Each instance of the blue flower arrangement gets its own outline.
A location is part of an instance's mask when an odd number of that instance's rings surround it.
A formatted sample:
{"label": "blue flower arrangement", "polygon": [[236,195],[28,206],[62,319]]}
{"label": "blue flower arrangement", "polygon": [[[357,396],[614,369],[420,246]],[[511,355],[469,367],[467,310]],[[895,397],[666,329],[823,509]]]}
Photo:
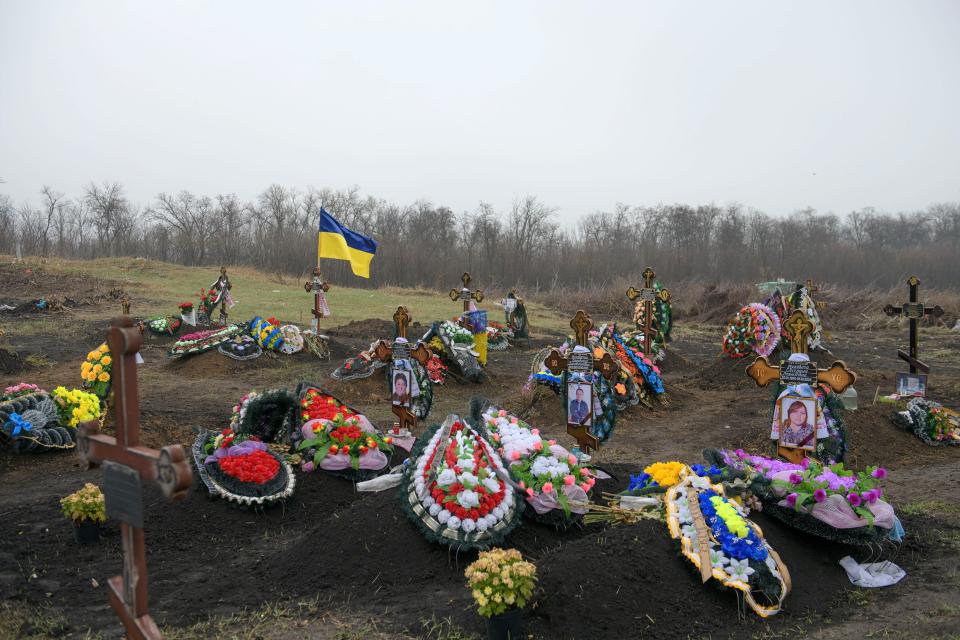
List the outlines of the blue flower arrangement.
{"label": "blue flower arrangement", "polygon": [[648,386],[657,394],[663,394],[665,390],[662,379],[654,370],[652,365],[645,361],[643,357],[637,354],[636,350],[625,343],[620,335],[615,333],[613,336],[616,342],[623,348],[625,352],[643,376]]}
{"label": "blue flower arrangement", "polygon": [[747,527],[747,534],[744,538],[734,534],[729,530],[725,521],[717,514],[711,499],[713,497],[719,497],[726,502],[725,498],[711,490],[705,490],[698,495],[699,505],[705,521],[711,528],[715,539],[719,542],[724,554],[728,557],[739,560],[748,559],[760,562],[766,560],[768,553],[766,547],[758,537],[753,527]]}

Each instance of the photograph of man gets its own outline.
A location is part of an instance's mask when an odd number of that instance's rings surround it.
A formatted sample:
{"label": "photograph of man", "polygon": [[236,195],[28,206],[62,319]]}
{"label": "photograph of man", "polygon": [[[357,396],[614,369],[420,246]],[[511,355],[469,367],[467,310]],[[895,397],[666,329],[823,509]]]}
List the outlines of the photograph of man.
{"label": "photograph of man", "polygon": [[926,376],[922,374],[917,374],[897,373],[897,393],[901,396],[925,397]]}
{"label": "photograph of man", "polygon": [[785,416],[781,407],[781,415],[782,423],[780,433],[780,444],[783,446],[813,450],[816,442],[815,435],[815,428],[810,418],[811,411],[808,405],[812,405],[813,400],[804,400],[785,398],[782,402],[788,406]]}
{"label": "photograph of man", "polygon": [[403,370],[396,370],[393,372],[392,399],[392,404],[398,406],[409,407],[411,402],[410,389],[410,372]]}
{"label": "photograph of man", "polygon": [[583,426],[590,426],[592,422],[592,413],[591,406],[592,396],[589,384],[568,383],[568,397],[569,401],[568,410],[568,423]]}

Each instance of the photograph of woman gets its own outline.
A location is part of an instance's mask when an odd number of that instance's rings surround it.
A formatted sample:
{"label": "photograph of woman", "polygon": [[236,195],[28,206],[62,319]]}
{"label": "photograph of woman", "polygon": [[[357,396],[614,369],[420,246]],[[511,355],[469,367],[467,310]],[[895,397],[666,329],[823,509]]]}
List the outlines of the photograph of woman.
{"label": "photograph of woman", "polygon": [[409,407],[411,402],[410,387],[410,372],[405,370],[394,370],[392,377],[393,382],[392,389],[392,404],[404,407]]}
{"label": "photograph of woman", "polygon": [[[780,442],[781,446],[813,450],[816,444],[815,429],[811,416],[815,416],[815,399],[801,399],[786,397],[781,400],[781,417]],[[786,406],[786,413],[782,410]]]}

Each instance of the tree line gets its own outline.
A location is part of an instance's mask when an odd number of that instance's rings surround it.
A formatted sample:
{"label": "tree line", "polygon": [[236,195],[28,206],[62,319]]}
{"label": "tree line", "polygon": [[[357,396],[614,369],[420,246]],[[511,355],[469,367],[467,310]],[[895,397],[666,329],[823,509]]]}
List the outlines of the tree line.
{"label": "tree line", "polygon": [[572,228],[562,228],[555,209],[534,196],[517,199],[508,210],[500,211],[482,201],[473,211],[458,212],[426,201],[398,204],[361,193],[360,189],[298,189],[272,184],[250,202],[231,194],[160,193],[148,204],[130,201],[119,182],[90,183],[74,198],[45,185],[36,203],[16,205],[9,196],[0,193],[0,253],[76,258],[136,256],[194,266],[246,265],[277,274],[301,276],[316,264],[316,234],[321,204],[345,225],[380,242],[369,281],[353,277],[347,264],[324,260],[323,274],[337,282],[358,286],[396,285],[448,289],[468,269],[479,286],[517,286],[530,293],[601,287],[621,277],[636,277],[649,264],[666,283],[683,281],[740,282],[774,278],[813,279],[859,286],[892,286],[915,272],[929,285],[955,288],[960,257],[960,203],[939,203],[917,211],[890,213],[865,208],[840,215],[803,209],[779,217],[738,204],[630,206],[625,204],[581,216]]}

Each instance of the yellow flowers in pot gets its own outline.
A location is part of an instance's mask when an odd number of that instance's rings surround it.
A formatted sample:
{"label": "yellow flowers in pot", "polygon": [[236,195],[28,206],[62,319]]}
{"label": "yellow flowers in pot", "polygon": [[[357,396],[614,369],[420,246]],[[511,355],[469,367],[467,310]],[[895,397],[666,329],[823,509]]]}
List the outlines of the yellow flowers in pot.
{"label": "yellow flowers in pot", "polygon": [[524,560],[517,549],[493,549],[480,553],[477,560],[468,566],[465,573],[480,615],[488,618],[499,615],[512,608],[523,608],[531,597],[536,583],[536,565]]}
{"label": "yellow flowers in pot", "polygon": [[110,389],[112,362],[109,347],[104,343],[95,350],[88,353],[87,358],[81,366],[81,376],[84,388],[89,389],[98,397],[102,399],[106,397]]}
{"label": "yellow flowers in pot", "polygon": [[104,497],[99,487],[91,483],[86,483],[83,488],[61,499],[60,503],[65,516],[77,524],[87,521],[98,523],[106,521],[106,514]]}
{"label": "yellow flowers in pot", "polygon": [[98,419],[101,415],[100,399],[94,394],[77,389],[69,390],[62,386],[54,389],[52,396],[57,405],[60,421],[63,426],[76,427],[83,422]]}

